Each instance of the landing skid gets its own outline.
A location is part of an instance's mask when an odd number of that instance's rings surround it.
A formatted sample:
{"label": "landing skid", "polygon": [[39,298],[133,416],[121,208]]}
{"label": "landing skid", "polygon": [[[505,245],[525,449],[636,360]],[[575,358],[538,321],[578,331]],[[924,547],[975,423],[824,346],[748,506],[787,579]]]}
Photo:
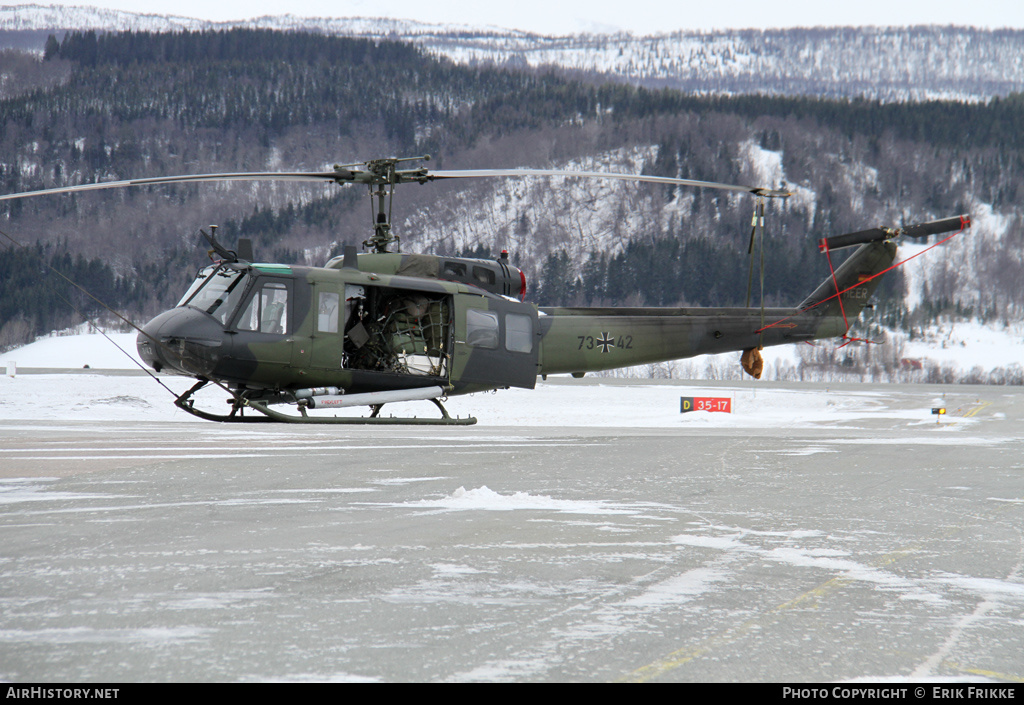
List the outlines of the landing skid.
{"label": "landing skid", "polygon": [[[379,413],[384,404],[371,405],[371,415],[366,417],[334,417],[308,416],[304,407],[299,407],[300,415],[286,414],[272,409],[264,402],[248,399],[243,395],[239,395],[231,402],[232,408],[229,414],[215,414],[195,408],[192,396],[209,383],[202,380],[176,399],[174,404],[183,410],[202,419],[217,422],[246,423],[274,422],[312,424],[411,425],[456,425],[460,426],[473,425],[478,421],[475,417],[452,418],[438,399],[430,399],[442,413],[441,418],[395,417],[380,417]],[[247,408],[257,411],[260,415],[244,415]]]}

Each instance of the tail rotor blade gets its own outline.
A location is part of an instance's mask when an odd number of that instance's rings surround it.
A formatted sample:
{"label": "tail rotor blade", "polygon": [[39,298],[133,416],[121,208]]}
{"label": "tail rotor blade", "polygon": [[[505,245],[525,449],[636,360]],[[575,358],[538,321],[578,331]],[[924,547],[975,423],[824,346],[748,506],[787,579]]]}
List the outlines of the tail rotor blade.
{"label": "tail rotor blade", "polygon": [[903,236],[914,238],[922,238],[930,235],[960,230],[971,226],[970,216],[966,214],[898,228],[889,228],[879,227],[821,239],[818,246],[822,251],[827,250],[831,251],[836,249]]}
{"label": "tail rotor blade", "polygon": [[966,214],[932,221],[926,223],[908,226],[902,229],[902,234],[908,237],[924,237],[935,234],[954,231],[971,226],[970,216]]}
{"label": "tail rotor blade", "polygon": [[894,235],[894,231],[890,229],[878,227],[869,229],[821,239],[819,242],[819,249],[824,250],[827,248],[829,251],[841,248],[887,239]]}

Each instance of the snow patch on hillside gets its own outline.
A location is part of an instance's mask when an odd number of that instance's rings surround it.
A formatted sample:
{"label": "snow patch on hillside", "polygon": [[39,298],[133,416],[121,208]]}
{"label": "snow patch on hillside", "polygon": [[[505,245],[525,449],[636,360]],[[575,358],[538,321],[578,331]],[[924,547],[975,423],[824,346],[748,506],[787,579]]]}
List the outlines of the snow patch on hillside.
{"label": "snow patch on hillside", "polygon": [[986,323],[976,320],[962,321],[940,320],[937,324],[924,330],[922,335],[904,343],[905,355],[910,358],[930,360],[968,372],[977,367],[987,370],[1002,367],[1020,366],[1024,361],[1024,322],[994,322]]}
{"label": "snow patch on hillside", "polygon": [[[969,206],[970,226],[957,233],[946,233],[931,237],[927,242],[903,239],[899,241],[898,260],[906,263],[902,267],[907,289],[905,304],[909,311],[917,309],[928,299],[934,301],[956,292],[956,299],[966,307],[979,309],[975,312],[981,315],[999,292],[992,291],[981,267],[986,262],[1008,258],[1020,261],[1024,254],[1016,248],[1003,246],[1015,220],[1012,216],[999,212],[990,204],[975,200]],[[1000,253],[993,258],[993,251]],[[941,247],[935,246],[942,241]],[[930,250],[926,256],[920,256]]]}
{"label": "snow patch on hillside", "polygon": [[813,220],[813,215],[816,209],[817,197],[816,192],[803,186],[788,182],[783,166],[783,152],[765,149],[751,140],[741,144],[741,154],[753,175],[752,186],[760,186],[787,190],[793,194],[786,199],[789,207],[809,213]]}
{"label": "snow patch on hillside", "polygon": [[[401,232],[419,233],[417,240],[407,243],[413,252],[432,250],[457,253],[483,245],[512,251],[522,261],[542,262],[545,253],[563,246],[572,261],[584,261],[592,251],[615,255],[633,238],[648,233],[661,234],[663,213],[652,206],[650,199],[655,191],[635,182],[557,176],[538,178],[507,178],[483,181],[457,193],[450,199],[425,206],[406,218],[401,224]],[[610,151],[594,156],[552,165],[553,169],[634,174],[643,173],[645,165],[657,157],[658,146],[649,145]],[[442,229],[438,223],[455,223]]]}

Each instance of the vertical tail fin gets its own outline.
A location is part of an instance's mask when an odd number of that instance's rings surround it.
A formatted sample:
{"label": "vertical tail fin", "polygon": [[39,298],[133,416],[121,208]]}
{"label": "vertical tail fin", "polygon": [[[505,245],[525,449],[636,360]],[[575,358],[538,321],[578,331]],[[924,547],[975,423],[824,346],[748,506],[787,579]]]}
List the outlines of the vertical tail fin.
{"label": "vertical tail fin", "polygon": [[848,320],[855,319],[867,303],[882,278],[875,276],[892,265],[896,254],[896,246],[890,241],[880,241],[862,245],[845,261],[835,270],[834,274],[820,284],[811,295],[799,305],[799,310],[812,312],[820,316],[833,316],[844,317]]}

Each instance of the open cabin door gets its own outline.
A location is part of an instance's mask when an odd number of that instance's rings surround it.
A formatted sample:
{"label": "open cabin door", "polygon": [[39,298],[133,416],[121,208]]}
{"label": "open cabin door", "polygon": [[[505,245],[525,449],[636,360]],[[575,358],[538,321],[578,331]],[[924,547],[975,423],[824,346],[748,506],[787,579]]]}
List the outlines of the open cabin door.
{"label": "open cabin door", "polygon": [[474,384],[497,388],[506,386],[526,388],[535,388],[539,366],[540,344],[537,309],[532,305],[501,299],[462,295],[456,295],[455,300],[455,338],[452,381],[457,383]]}
{"label": "open cabin door", "polygon": [[342,366],[347,369],[431,378],[443,386],[447,385],[451,367],[449,358],[452,334],[452,297],[449,293],[394,287],[346,284],[344,288],[344,352]]}

